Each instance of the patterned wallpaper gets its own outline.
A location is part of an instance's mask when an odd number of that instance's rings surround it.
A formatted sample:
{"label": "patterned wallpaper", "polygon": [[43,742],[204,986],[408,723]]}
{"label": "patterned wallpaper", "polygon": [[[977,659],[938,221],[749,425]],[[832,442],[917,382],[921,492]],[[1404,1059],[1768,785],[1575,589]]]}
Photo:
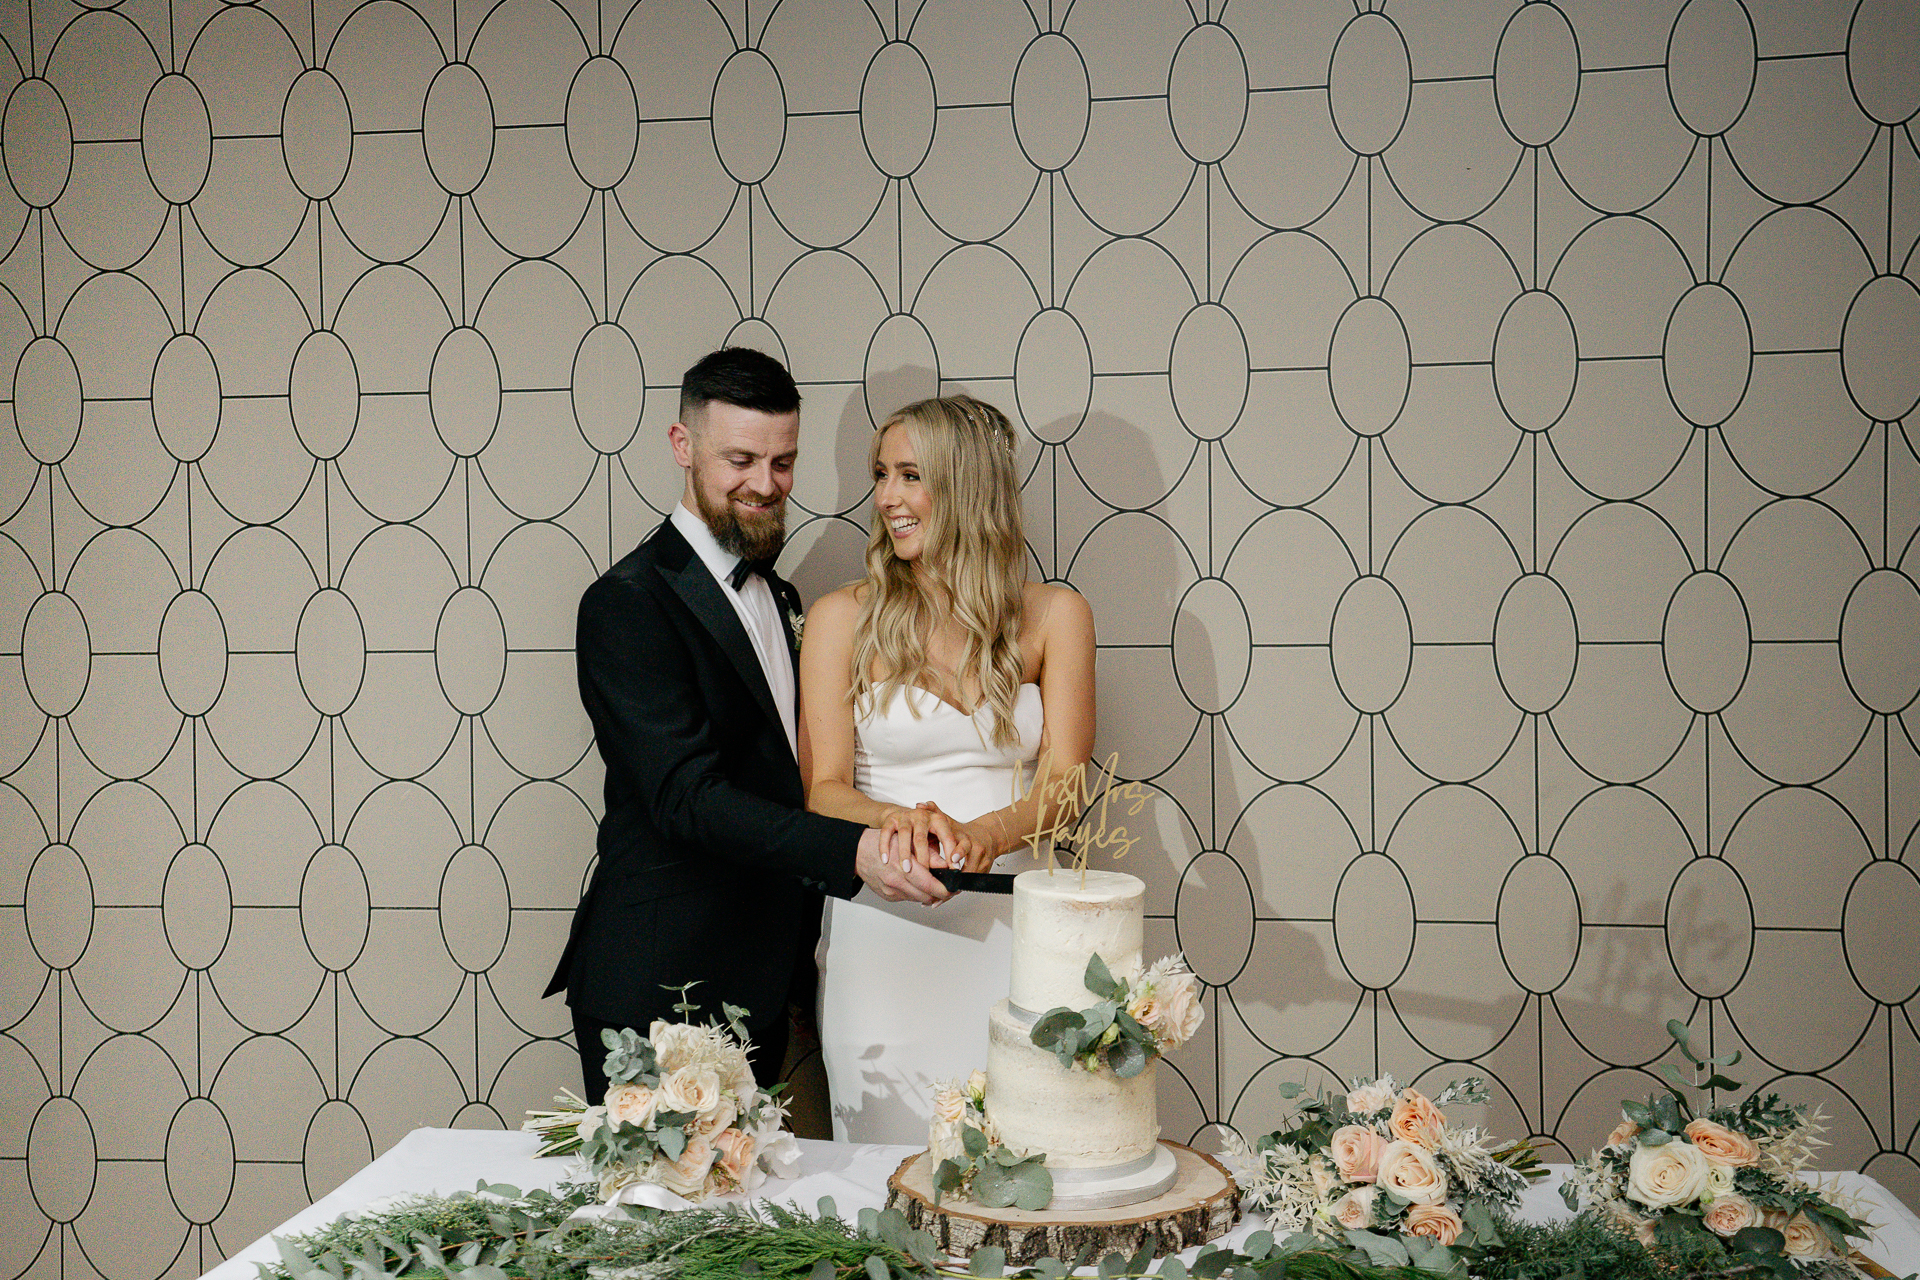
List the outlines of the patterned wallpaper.
{"label": "patterned wallpaper", "polygon": [[1916,749],[1920,173],[1920,12],[1902,0],[1259,0],[121,0],[12,0],[0,22],[0,1236],[0,1277],[192,1277],[420,1125],[503,1126],[574,1077],[562,1005],[537,999],[587,869],[600,777],[571,681],[572,608],[581,588],[648,529],[678,490],[663,438],[681,369],[723,339],[782,353],[806,393],[800,529],[784,563],[810,597],[852,575],[861,538],[864,441],[877,415],[939,386],[989,397],[1023,424],[1034,570],[1086,592],[1100,625],[1101,744],[1156,796],[1133,857],[1152,885],[1150,947],[1182,947],[1210,987],[1208,1032],[1161,1077],[1168,1135],[1272,1125],[1279,1081],[1386,1069],[1432,1081],[1478,1070],[1495,1083],[1494,1125],[1587,1149],[1662,1051],[1668,1016],[1749,1055],[1743,1078],[1827,1105],[1835,1166],[1863,1167],[1917,1201],[1920,750]]}

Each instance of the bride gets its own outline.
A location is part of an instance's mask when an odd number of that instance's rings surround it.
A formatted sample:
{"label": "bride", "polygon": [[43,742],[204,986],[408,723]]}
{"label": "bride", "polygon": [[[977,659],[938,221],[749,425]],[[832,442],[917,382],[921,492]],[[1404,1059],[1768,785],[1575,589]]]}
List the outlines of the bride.
{"label": "bride", "polygon": [[[870,445],[875,509],[864,579],[824,597],[809,611],[800,663],[799,759],[811,809],[901,834],[896,849],[928,866],[1011,872],[1030,866],[1025,840],[1039,825],[1046,786],[1032,787],[1036,759],[1055,777],[1090,759],[1094,731],[1094,629],[1087,601],[1067,587],[1027,580],[1013,427],[999,410],[969,396],[956,396],[908,404],[883,423]],[[1011,897],[963,891],[933,908],[882,901],[865,889],[851,901],[829,901],[820,945],[822,1046],[834,1109],[834,1137],[850,1141],[925,1144],[934,1084],[985,1065],[988,1009],[1008,986]]]}

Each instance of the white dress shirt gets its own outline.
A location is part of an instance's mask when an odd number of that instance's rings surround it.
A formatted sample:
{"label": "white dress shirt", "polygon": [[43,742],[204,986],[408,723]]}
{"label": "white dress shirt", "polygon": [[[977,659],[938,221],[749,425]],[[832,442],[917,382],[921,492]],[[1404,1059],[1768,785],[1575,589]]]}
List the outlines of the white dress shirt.
{"label": "white dress shirt", "polygon": [[730,585],[730,576],[741,558],[723,549],[701,517],[682,503],[674,508],[669,518],[714,577],[724,597],[731,603],[749,638],[777,708],[785,735],[797,758],[796,688],[793,664],[781,625],[779,606],[766,579],[757,573],[748,576],[737,591]]}

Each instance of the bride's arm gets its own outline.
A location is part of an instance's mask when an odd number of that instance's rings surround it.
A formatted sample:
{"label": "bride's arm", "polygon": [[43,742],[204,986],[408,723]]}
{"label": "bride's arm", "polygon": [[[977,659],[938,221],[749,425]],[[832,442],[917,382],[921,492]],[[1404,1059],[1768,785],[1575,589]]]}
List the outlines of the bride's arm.
{"label": "bride's arm", "polygon": [[799,714],[797,726],[797,752],[809,810],[882,829],[889,838],[897,831],[910,838],[914,857],[924,866],[943,866],[946,858],[936,852],[929,839],[962,857],[971,852],[969,843],[959,839],[946,815],[935,808],[912,808],[875,801],[854,787],[855,732],[852,707],[848,701],[855,628],[860,608],[852,586],[822,597],[807,614],[799,663]]}
{"label": "bride's arm", "polygon": [[1068,789],[1054,785],[1091,758],[1095,732],[1095,634],[1092,612],[1085,598],[1067,587],[1048,585],[1036,591],[1039,614],[1035,624],[1039,650],[1038,681],[1045,713],[1039,759],[1046,773],[1037,777],[1025,798],[962,825],[987,851],[987,861],[1023,846],[1037,832],[1072,822],[1078,815],[1078,801],[1056,794]]}

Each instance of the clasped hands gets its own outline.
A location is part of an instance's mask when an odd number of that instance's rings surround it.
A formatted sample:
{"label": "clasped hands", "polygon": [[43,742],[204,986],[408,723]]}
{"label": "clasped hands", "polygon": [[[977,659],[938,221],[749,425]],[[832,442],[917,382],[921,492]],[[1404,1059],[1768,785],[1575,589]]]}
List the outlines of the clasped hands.
{"label": "clasped hands", "polygon": [[948,867],[976,873],[990,869],[996,856],[981,830],[951,818],[928,800],[912,808],[890,806],[879,824],[861,840],[857,864],[859,875],[882,898],[889,901],[911,900],[923,904],[935,904],[952,895],[931,873]]}

